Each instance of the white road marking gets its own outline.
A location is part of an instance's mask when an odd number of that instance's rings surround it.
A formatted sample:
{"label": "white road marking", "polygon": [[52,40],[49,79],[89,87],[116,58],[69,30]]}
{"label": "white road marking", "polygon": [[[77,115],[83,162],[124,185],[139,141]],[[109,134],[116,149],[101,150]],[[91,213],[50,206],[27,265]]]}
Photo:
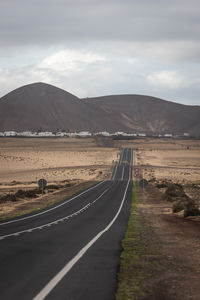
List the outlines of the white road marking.
{"label": "white road marking", "polygon": [[115,168],[115,170],[112,180],[114,180],[116,175],[116,174],[119,164],[117,164]]}
{"label": "white road marking", "polygon": [[130,160],[129,171],[129,178],[131,178],[132,167],[133,159],[133,154],[132,150],[129,151],[131,151],[130,155],[131,154]]}
{"label": "white road marking", "polygon": [[42,300],[46,298],[46,297],[62,279],[81,258],[94,243],[107,231],[108,231],[115,221],[120,213],[124,203],[126,196],[128,188],[130,182],[130,178],[129,178],[120,206],[116,214],[109,224],[101,231],[87,244],[75,255],[73,259],[72,259],[65,265],[61,271],[56,274],[50,281],[33,299],[34,300]]}
{"label": "white road marking", "polygon": [[23,233],[28,232],[32,232],[33,230],[42,229],[46,227],[50,227],[51,225],[55,225],[59,222],[62,222],[77,215],[77,213],[81,213],[87,209],[93,204],[101,198],[106,192],[112,188],[113,184],[112,183],[111,187],[104,190],[102,194],[96,198],[93,202],[89,203],[79,210],[75,212],[70,215],[64,217],[60,219],[58,219],[52,222],[42,225],[21,231],[9,234],[2,236],[0,236],[0,240],[5,238],[13,236],[17,236]]}
{"label": "white road marking", "polygon": [[121,180],[123,180],[124,172],[124,166],[123,164],[122,173]]}
{"label": "white road marking", "polygon": [[12,223],[17,222],[28,219],[44,214],[48,212],[56,209],[72,201],[78,197],[93,189],[97,187],[103,183],[105,182],[105,180],[92,187],[84,191],[80,194],[79,194],[68,200],[63,203],[60,204],[54,207],[39,213],[33,215],[18,219],[2,223],[0,223],[0,226]]}
{"label": "white road marking", "polygon": [[127,147],[126,152],[125,161],[129,160],[128,159],[128,151],[129,149]]}
{"label": "white road marking", "polygon": [[123,149],[120,157],[119,165],[121,165],[122,162],[125,149]]}

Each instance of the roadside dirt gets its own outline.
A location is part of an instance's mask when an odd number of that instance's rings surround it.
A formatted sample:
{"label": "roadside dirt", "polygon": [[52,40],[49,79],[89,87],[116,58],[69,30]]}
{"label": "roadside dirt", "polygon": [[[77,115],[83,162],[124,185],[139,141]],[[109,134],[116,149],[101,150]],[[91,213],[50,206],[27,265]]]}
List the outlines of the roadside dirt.
{"label": "roadside dirt", "polygon": [[172,213],[172,203],[163,200],[163,193],[159,189],[152,185],[149,185],[143,194],[140,195],[141,201],[138,208],[140,213],[152,229],[154,233],[154,237],[152,241],[161,252],[162,259],[157,261],[159,267],[153,277],[147,279],[145,285],[151,292],[151,298],[145,297],[142,299],[171,300],[199,300],[200,298],[200,226],[200,221],[199,217],[193,218],[184,218],[181,215]]}
{"label": "roadside dirt", "polygon": [[0,203],[0,220],[3,220],[14,216],[21,215],[28,213],[35,210],[38,210],[70,196],[76,193],[81,190],[91,186],[97,182],[93,181],[89,181],[73,180],[75,181],[71,181],[68,187],[59,188],[59,189],[53,192],[47,192],[42,196],[41,194],[39,197],[35,198],[27,198],[19,199],[15,202],[7,201],[4,203]]}
{"label": "roadside dirt", "polygon": [[[110,179],[115,163],[118,159],[119,150],[111,148],[103,147],[98,145],[98,140],[91,138],[78,139],[74,138],[40,138],[36,139],[30,138],[1,138],[0,144],[0,219],[26,213],[33,210],[41,208],[70,195],[97,181]],[[40,178],[45,178],[49,185],[57,185],[59,189],[50,191],[42,198],[38,193],[34,194],[35,190],[39,188],[37,183]],[[26,197],[25,192],[33,193],[33,197]],[[20,190],[21,197],[16,197],[16,193]],[[69,182],[69,187],[63,188],[67,181]]]}

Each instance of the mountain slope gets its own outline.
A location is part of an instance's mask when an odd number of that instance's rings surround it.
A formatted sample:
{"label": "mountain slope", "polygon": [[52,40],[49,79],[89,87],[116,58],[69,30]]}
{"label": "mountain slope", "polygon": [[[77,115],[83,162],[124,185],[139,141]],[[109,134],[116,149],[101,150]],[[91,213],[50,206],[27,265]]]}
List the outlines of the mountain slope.
{"label": "mountain slope", "polygon": [[164,133],[168,132],[173,133],[185,133],[183,132],[197,133],[200,126],[200,106],[188,106],[179,104],[148,96],[136,95],[114,95],[112,96],[108,96],[85,99],[86,103],[95,110],[100,109],[106,115],[108,119],[112,119],[114,127],[129,132],[134,130],[144,132]]}
{"label": "mountain slope", "polygon": [[0,130],[14,130],[18,131],[23,130],[37,130],[40,128],[43,130],[51,130],[71,128],[79,130],[85,128],[89,129],[91,126],[87,114],[89,110],[81,100],[73,95],[59,88],[43,83],[36,83],[21,87],[2,97],[0,101]]}
{"label": "mountain slope", "polygon": [[175,103],[148,96],[134,95],[118,95],[81,99],[63,90],[48,84],[42,83],[34,83],[19,88],[6,95],[0,99],[0,131],[11,130],[19,131],[30,130],[64,130],[76,131],[87,130],[92,132],[103,131],[115,132],[116,131],[153,133],[167,133],[182,134],[185,132],[195,135],[200,136],[200,106],[188,106]]}

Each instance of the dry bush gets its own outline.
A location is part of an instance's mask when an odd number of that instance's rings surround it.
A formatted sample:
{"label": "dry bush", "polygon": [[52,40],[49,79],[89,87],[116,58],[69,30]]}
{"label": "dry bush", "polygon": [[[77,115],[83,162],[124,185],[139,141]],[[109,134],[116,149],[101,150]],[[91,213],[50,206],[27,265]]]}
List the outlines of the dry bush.
{"label": "dry bush", "polygon": [[164,199],[171,202],[177,201],[177,199],[182,198],[187,199],[188,197],[185,193],[182,186],[179,184],[169,184],[167,189],[166,190],[164,194]]}
{"label": "dry bush", "polygon": [[53,190],[61,188],[63,186],[59,185],[51,184],[52,185],[47,185],[47,188],[48,190],[51,189]]}
{"label": "dry bush", "polygon": [[192,216],[196,216],[200,215],[200,211],[196,202],[194,202],[196,201],[192,199],[188,199],[188,200],[185,204],[184,213],[184,217]]}
{"label": "dry bush", "polygon": [[180,201],[177,201],[173,204],[172,209],[173,213],[176,213],[181,211],[184,210],[185,207],[184,202],[185,201],[178,200]]}
{"label": "dry bush", "polygon": [[0,203],[4,203],[9,201],[16,202],[17,201],[17,197],[13,194],[6,194],[8,195],[1,196],[0,199]]}
{"label": "dry bush", "polygon": [[156,187],[160,189],[165,188],[167,188],[169,186],[165,183],[164,182],[156,184]]}
{"label": "dry bush", "polygon": [[35,198],[39,195],[37,194],[41,194],[43,192],[39,189],[33,189],[31,190],[26,191],[22,190],[18,190],[15,194],[16,197],[21,198]]}
{"label": "dry bush", "polygon": [[183,198],[179,200],[174,203],[173,204],[172,209],[173,213],[176,213],[181,211],[184,210],[184,217],[192,216],[196,216],[200,215],[200,211],[197,204],[194,199],[187,197],[188,198]]}

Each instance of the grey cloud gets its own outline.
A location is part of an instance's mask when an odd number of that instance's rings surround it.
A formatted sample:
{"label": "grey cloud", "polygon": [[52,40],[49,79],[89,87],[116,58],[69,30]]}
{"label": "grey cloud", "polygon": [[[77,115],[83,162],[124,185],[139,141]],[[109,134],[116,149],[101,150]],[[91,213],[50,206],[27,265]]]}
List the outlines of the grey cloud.
{"label": "grey cloud", "polygon": [[143,94],[155,96],[168,100],[174,101],[187,104],[199,104],[199,94],[200,90],[199,85],[200,79],[198,67],[194,68],[182,69],[176,70],[183,80],[178,87],[170,89],[168,84],[160,85],[152,85],[148,84],[147,78],[155,73],[162,72],[162,68],[166,67],[159,65],[154,66],[153,62],[147,61],[143,61],[142,63],[136,59],[135,61],[127,57],[120,59],[116,56],[111,55],[110,60],[108,56],[105,64],[100,61],[95,62],[88,65],[86,64],[81,65],[81,71],[75,69],[70,71],[63,69],[55,69],[47,67],[41,67],[37,65],[29,65],[22,67],[0,70],[0,77],[1,95],[5,94],[13,89],[25,84],[37,81],[43,81],[60,87],[80,97],[85,97],[98,96],[110,94]]}
{"label": "grey cloud", "polygon": [[[200,54],[200,0],[80,0],[1,0],[0,5],[0,91],[1,95],[21,85],[36,81],[44,81],[61,87],[81,97],[121,93],[134,93],[147,94],[170,100],[187,103],[199,103],[199,82],[200,74],[199,70]],[[93,63],[88,66],[82,60],[81,71],[59,72],[53,66],[44,68],[38,67],[44,59],[65,49],[69,50],[90,52],[96,55],[101,55],[106,58],[105,62]],[[149,85],[147,79],[163,71],[173,71],[183,75],[184,79],[189,81],[188,85],[180,88],[168,89]]]}
{"label": "grey cloud", "polygon": [[118,40],[138,41],[161,40],[199,40],[200,18],[200,4],[194,0],[172,0],[165,1],[155,0],[132,0],[92,1],[76,0],[72,1],[52,0],[21,0],[15,1],[8,0],[0,4],[0,39],[2,45],[25,44],[41,44],[62,43],[67,44],[69,39],[73,39]]}

